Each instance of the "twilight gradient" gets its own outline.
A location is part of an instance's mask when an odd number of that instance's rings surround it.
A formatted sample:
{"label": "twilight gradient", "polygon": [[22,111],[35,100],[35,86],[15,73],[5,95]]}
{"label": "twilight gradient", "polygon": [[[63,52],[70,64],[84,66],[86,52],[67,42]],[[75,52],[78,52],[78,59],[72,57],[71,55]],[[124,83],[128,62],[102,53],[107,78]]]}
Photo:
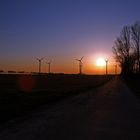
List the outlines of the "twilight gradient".
{"label": "twilight gradient", "polygon": [[83,62],[84,66],[83,68],[85,73],[97,73],[95,62],[98,57],[109,58],[110,60],[110,66],[114,65],[113,55],[112,52],[112,48],[115,38],[118,36],[121,29],[124,25],[131,25],[136,21],[140,19],[140,7],[140,0],[0,0],[0,69],[7,70],[14,70],[21,71],[19,70],[30,71],[38,71],[38,64],[34,57],[45,57],[45,59],[42,63],[42,71],[46,72],[47,68],[45,61],[52,60],[52,72],[78,73],[78,63],[74,59],[84,56]]}

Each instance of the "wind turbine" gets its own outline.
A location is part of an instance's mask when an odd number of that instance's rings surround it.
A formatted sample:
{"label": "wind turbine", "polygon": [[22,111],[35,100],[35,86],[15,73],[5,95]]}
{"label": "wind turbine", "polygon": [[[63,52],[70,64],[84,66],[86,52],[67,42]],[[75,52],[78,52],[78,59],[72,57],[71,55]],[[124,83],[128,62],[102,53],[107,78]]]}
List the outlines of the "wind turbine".
{"label": "wind turbine", "polygon": [[41,63],[44,58],[44,57],[40,58],[35,58],[39,63],[39,75],[41,72]]}
{"label": "wind turbine", "polygon": [[45,63],[48,64],[48,74],[52,73],[51,72],[51,61]]}
{"label": "wind turbine", "polygon": [[79,74],[82,74],[82,65],[83,65],[82,61],[83,57],[80,58],[82,59],[74,59],[79,62]]}
{"label": "wind turbine", "polygon": [[110,60],[107,59],[105,60],[106,64],[106,76],[108,73],[108,61]]}

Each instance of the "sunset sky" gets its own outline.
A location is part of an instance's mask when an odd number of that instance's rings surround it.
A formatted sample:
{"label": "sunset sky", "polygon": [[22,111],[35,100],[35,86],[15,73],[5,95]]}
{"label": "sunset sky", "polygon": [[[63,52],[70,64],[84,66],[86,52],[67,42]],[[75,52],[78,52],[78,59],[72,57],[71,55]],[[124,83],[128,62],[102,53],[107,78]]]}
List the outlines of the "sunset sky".
{"label": "sunset sky", "polygon": [[140,20],[140,0],[0,0],[0,69],[4,70],[29,71],[38,71],[38,63],[35,59],[35,57],[46,57],[42,63],[42,70],[44,73],[47,69],[46,61],[52,60],[52,72],[78,73],[78,62],[74,59],[79,59],[84,55],[83,64],[83,72],[92,74],[99,73],[99,72],[104,73],[105,71],[103,67],[97,67],[95,62],[97,58],[102,57],[106,59],[109,59],[110,71],[114,70],[114,63],[112,51],[112,47],[115,39],[119,34],[121,30],[124,25],[131,25],[136,21]]}

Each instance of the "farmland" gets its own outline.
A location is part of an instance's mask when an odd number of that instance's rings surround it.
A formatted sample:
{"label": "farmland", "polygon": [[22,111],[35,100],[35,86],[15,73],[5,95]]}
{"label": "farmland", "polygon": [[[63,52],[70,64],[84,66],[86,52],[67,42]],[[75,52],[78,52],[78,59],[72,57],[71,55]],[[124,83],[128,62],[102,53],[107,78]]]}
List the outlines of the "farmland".
{"label": "farmland", "polygon": [[84,75],[52,74],[48,75],[42,74],[43,75],[19,74],[0,74],[0,104],[0,110],[1,114],[0,117],[0,122],[1,124],[6,122],[11,119],[18,118],[23,116],[27,116],[31,111],[36,111],[34,110],[39,109],[45,105],[50,106],[56,102],[70,96],[73,96],[84,92],[85,91],[95,88],[102,85],[111,79],[114,76],[110,75],[106,76],[107,75]]}

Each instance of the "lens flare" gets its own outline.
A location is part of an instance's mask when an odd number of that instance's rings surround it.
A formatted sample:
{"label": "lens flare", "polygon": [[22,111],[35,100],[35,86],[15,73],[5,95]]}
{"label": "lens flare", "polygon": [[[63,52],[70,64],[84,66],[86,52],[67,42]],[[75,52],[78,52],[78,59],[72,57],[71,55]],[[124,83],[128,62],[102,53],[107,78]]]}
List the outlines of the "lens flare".
{"label": "lens flare", "polygon": [[33,76],[29,75],[22,75],[21,77],[20,75],[20,79],[19,77],[18,83],[20,90],[27,92],[32,92],[33,89],[35,85],[35,80]]}

